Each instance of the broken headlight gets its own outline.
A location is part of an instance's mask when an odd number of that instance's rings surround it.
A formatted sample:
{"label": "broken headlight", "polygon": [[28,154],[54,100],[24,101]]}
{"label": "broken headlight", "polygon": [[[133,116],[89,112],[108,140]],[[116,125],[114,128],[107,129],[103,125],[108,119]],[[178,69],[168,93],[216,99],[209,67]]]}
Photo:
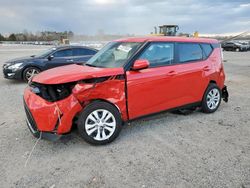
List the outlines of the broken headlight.
{"label": "broken headlight", "polygon": [[71,83],[57,84],[51,85],[47,84],[43,84],[32,82],[30,85],[30,90],[37,95],[46,100],[52,102],[56,101],[61,100],[68,97],[71,94],[72,90],[76,83]]}

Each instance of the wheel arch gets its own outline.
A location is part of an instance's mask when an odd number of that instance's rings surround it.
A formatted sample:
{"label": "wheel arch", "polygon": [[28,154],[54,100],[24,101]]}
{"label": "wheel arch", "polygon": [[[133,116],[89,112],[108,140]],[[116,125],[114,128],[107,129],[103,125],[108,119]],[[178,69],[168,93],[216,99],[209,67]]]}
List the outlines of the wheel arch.
{"label": "wheel arch", "polygon": [[202,98],[202,100],[204,96],[206,92],[206,91],[210,84],[216,84],[217,86],[217,82],[214,80],[209,80],[209,81],[203,92]]}
{"label": "wheel arch", "polygon": [[28,65],[23,68],[21,76],[22,76],[22,79],[24,79],[24,73],[27,68],[32,68],[33,67],[39,69],[41,72],[42,70],[39,66],[33,65]]}
{"label": "wheel arch", "polygon": [[216,84],[218,83],[214,80],[210,80],[208,85],[212,83],[215,84]]}
{"label": "wheel arch", "polygon": [[101,102],[105,102],[110,104],[116,108],[120,114],[122,114],[120,108],[115,104],[107,100],[99,98],[100,99],[93,99],[87,102],[88,103],[84,106],[91,104],[91,103],[100,101]]}

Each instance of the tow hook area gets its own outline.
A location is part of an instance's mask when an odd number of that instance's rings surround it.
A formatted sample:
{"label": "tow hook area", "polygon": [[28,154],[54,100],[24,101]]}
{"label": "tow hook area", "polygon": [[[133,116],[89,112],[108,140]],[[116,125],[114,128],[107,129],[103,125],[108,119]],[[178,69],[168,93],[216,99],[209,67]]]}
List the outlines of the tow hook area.
{"label": "tow hook area", "polygon": [[227,90],[227,86],[224,86],[222,90],[222,97],[225,102],[228,102],[229,94]]}

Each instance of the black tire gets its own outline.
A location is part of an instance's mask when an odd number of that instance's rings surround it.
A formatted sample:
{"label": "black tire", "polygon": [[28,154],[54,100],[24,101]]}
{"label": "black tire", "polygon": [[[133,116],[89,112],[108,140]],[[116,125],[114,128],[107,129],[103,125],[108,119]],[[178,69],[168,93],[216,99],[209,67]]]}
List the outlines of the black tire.
{"label": "black tire", "polygon": [[[87,142],[94,145],[103,145],[112,142],[119,134],[121,130],[122,126],[122,121],[121,116],[119,112],[116,107],[113,106],[113,105],[106,102],[100,101],[95,101],[86,106],[80,114],[77,123],[78,130],[81,137]],[[112,114],[111,120],[115,121],[115,126],[113,133],[109,135],[111,136],[109,138],[102,140],[98,140],[93,137],[97,137],[98,131],[100,132],[99,135],[100,139],[103,139],[103,130],[105,133],[105,137],[107,132],[112,133],[106,129],[104,128],[106,127],[111,128],[106,125],[105,124],[106,121],[101,123],[103,127],[102,128],[100,124],[96,125],[96,122],[93,121],[96,126],[95,126],[90,129],[89,127],[88,131],[94,130],[95,129],[96,130],[89,135],[86,130],[85,125],[89,119],[91,122],[91,118],[89,118],[93,112],[95,112],[99,113],[99,111],[95,110],[100,110],[102,120],[106,118],[102,116],[104,112],[101,110],[105,110]],[[98,114],[98,118],[100,118],[100,114]],[[96,116],[91,116],[93,117],[95,117]]]}
{"label": "black tire", "polygon": [[[212,84],[209,84],[204,94],[202,102],[202,111],[205,113],[212,113],[216,111],[220,105],[221,101],[221,99],[222,95],[221,90],[215,83],[210,83]],[[218,102],[215,102],[216,101],[217,101],[215,98],[214,101],[214,102],[211,106],[211,102],[209,106],[209,100],[210,102],[209,97],[211,100],[211,93],[216,93],[217,90],[218,92],[218,96],[217,94],[218,98]],[[215,96],[216,96],[215,94],[214,98]]]}
{"label": "black tire", "polygon": [[30,67],[26,68],[23,72],[23,79],[26,83],[27,82],[29,81],[28,77],[28,73],[33,70],[37,73],[36,74],[40,73],[41,71],[41,70],[35,67]]}

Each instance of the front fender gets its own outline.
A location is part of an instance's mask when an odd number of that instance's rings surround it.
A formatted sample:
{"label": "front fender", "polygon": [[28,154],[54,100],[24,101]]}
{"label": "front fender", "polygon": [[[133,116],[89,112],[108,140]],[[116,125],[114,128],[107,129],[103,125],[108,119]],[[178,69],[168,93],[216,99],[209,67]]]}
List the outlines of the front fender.
{"label": "front fender", "polygon": [[72,91],[73,95],[78,99],[83,106],[84,107],[89,103],[94,100],[102,100],[107,101],[117,107],[121,114],[121,116],[124,121],[128,120],[126,105],[125,86],[125,80],[123,79],[121,80],[119,79],[112,78],[100,83],[80,83],[76,85]]}

